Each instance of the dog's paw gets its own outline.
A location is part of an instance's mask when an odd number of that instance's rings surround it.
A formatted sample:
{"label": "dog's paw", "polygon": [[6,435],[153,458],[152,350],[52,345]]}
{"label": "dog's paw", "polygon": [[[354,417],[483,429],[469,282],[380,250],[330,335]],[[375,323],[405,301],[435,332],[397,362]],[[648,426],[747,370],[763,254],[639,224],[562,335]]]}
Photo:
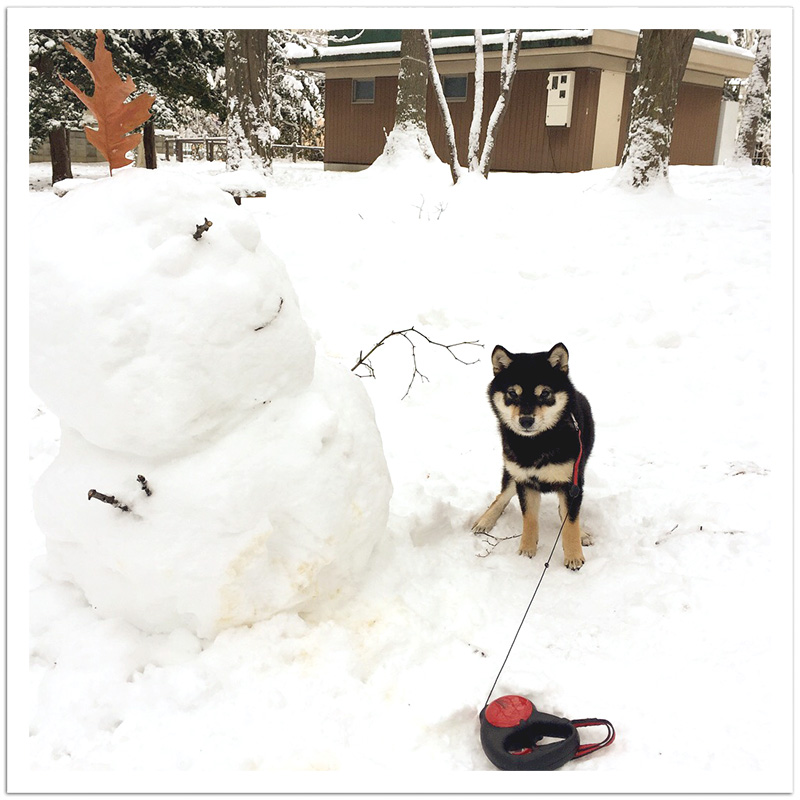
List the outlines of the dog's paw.
{"label": "dog's paw", "polygon": [[576,571],[580,569],[585,562],[584,556],[580,555],[578,556],[565,556],[564,561],[565,566],[571,570]]}
{"label": "dog's paw", "polygon": [[488,534],[494,527],[496,520],[491,518],[487,519],[485,515],[484,515],[472,525],[471,529],[474,534]]}
{"label": "dog's paw", "polygon": [[530,547],[520,547],[518,553],[521,556],[527,556],[528,558],[532,558],[536,555],[537,549],[537,545]]}
{"label": "dog's paw", "polygon": [[581,544],[584,546],[592,546],[594,543],[592,535],[585,531],[581,531]]}

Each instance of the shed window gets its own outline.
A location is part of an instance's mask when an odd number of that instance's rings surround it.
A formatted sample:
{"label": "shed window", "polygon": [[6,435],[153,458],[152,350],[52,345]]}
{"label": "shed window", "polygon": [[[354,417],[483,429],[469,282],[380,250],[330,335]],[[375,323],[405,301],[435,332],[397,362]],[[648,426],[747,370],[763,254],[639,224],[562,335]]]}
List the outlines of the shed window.
{"label": "shed window", "polygon": [[374,103],[375,91],[375,81],[373,77],[372,79],[353,79],[352,84],[352,103]]}
{"label": "shed window", "polygon": [[445,98],[451,101],[465,101],[467,97],[467,75],[453,75],[451,76],[443,76],[442,81]]}

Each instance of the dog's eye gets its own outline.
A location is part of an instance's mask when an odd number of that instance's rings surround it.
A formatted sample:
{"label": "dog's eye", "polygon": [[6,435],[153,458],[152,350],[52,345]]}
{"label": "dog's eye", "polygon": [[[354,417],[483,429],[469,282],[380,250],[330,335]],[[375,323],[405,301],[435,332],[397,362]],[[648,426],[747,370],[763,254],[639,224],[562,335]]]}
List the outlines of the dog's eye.
{"label": "dog's eye", "polygon": [[543,400],[547,400],[552,396],[552,392],[548,388],[544,388],[541,392],[539,397]]}
{"label": "dog's eye", "polygon": [[506,393],[509,400],[515,400],[519,397],[517,391],[513,388],[509,388]]}

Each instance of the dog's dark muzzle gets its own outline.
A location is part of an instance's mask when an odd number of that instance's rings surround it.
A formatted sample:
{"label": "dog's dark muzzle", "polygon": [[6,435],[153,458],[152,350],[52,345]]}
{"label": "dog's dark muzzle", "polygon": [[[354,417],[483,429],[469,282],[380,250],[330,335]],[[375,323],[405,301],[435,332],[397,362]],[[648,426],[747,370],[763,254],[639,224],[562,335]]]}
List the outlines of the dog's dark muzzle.
{"label": "dog's dark muzzle", "polygon": [[521,415],[519,418],[519,422],[520,426],[526,430],[530,430],[533,426],[535,421],[533,416],[525,416]]}

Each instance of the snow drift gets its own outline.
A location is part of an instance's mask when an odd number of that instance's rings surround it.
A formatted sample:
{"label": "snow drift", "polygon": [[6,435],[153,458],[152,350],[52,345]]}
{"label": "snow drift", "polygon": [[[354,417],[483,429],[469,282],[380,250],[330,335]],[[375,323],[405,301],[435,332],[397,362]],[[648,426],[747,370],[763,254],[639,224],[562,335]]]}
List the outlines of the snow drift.
{"label": "snow drift", "polygon": [[[315,358],[314,344],[283,266],[264,244],[257,223],[226,193],[188,176],[127,170],[74,191],[42,212],[37,225],[50,234],[31,245],[31,385],[61,419],[61,452],[35,488],[35,513],[47,539],[48,557],[55,574],[78,585],[101,614],[126,619],[146,631],[164,633],[182,627],[208,638],[227,626],[253,623],[283,609],[305,609],[353,584],[386,523],[391,487],[371,404],[358,379],[339,366]],[[116,500],[117,507],[86,496],[92,489]],[[192,235],[207,218],[213,225],[198,239]]]}

